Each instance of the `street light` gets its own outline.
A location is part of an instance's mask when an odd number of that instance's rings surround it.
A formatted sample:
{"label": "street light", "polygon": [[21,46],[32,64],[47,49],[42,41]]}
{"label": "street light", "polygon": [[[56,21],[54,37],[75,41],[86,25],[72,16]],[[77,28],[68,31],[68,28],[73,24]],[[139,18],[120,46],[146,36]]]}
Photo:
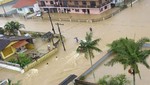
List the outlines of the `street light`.
{"label": "street light", "polygon": [[62,37],[59,25],[63,25],[65,24],[57,23],[55,24],[57,25],[60,36],[61,41],[64,49],[64,51],[66,51],[64,43]]}
{"label": "street light", "polygon": [[49,18],[52,28],[53,33],[55,34],[54,26],[53,25],[52,21],[49,10],[47,7],[47,11]]}

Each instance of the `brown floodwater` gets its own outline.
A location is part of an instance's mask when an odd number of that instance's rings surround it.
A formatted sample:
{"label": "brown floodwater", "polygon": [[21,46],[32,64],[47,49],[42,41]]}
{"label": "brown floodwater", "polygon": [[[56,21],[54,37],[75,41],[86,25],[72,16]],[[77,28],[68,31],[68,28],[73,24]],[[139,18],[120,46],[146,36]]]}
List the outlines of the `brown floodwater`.
{"label": "brown floodwater", "polygon": [[[65,36],[66,40],[65,39],[66,53],[61,46],[59,49],[59,52],[53,56],[52,56],[40,64],[36,66],[31,70],[23,74],[17,73],[19,72],[11,71],[6,69],[0,68],[0,80],[4,79],[9,78],[15,81],[20,80],[21,80],[22,85],[56,85],[68,76],[68,75],[73,74],[79,75],[81,74],[90,67],[90,63],[89,60],[86,60],[83,55],[80,55],[75,52],[78,45],[79,44],[75,42],[74,37],[78,37],[80,39],[78,40],[84,39],[86,32],[89,32],[89,28],[92,27],[93,29],[93,37],[94,39],[99,38],[101,38],[101,40],[98,47],[104,51],[101,53],[95,53],[95,57],[92,62],[95,62],[105,54],[108,49],[107,44],[112,42],[112,41],[117,39],[121,37],[128,37],[137,40],[141,38],[142,37],[150,37],[150,24],[149,26],[150,18],[150,4],[150,0],[139,0],[138,2],[134,4],[132,8],[130,7],[121,12],[115,16],[109,19],[102,22],[91,23],[77,22],[58,22],[65,24],[60,26],[62,34],[63,35]],[[9,19],[0,18],[0,26],[4,26],[5,23],[11,20],[16,20],[24,24],[26,28],[21,30],[37,31],[42,32],[52,31],[51,30],[51,26],[49,21],[45,20],[38,19],[30,20],[26,20],[17,18]],[[147,85],[147,83],[150,83],[150,81],[148,81],[150,75],[150,71],[146,69],[145,68],[141,68],[142,78],[142,80],[138,81],[137,85]],[[105,67],[104,66],[103,70],[99,70],[99,74],[103,74],[102,76],[110,72],[111,73],[113,74],[113,70],[115,73],[116,69],[114,68],[120,68],[122,72],[122,66],[118,65],[115,67],[111,70],[112,72]],[[58,33],[57,27],[58,26],[54,25],[56,32]],[[39,72],[33,72],[36,68]],[[54,23],[58,23],[55,20]],[[57,56],[58,58],[55,57]]]}

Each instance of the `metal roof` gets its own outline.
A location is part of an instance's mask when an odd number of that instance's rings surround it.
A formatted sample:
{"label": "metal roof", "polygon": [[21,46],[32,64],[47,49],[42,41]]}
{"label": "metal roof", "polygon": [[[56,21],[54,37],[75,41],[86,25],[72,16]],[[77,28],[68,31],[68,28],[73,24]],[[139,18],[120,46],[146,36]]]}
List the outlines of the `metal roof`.
{"label": "metal roof", "polygon": [[7,36],[3,35],[5,36],[0,37],[0,52],[2,50],[10,44],[11,42],[16,41],[24,40],[28,39],[32,39],[32,37],[26,36]]}

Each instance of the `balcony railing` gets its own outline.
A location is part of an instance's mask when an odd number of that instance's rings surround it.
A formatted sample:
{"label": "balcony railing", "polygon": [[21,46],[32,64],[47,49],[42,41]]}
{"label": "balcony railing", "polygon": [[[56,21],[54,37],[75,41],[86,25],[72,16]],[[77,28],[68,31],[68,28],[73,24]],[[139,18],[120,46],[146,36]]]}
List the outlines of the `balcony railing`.
{"label": "balcony railing", "polygon": [[96,5],[95,7],[88,5],[66,5],[68,6],[61,5],[63,6],[55,4],[53,5],[38,5],[41,7],[71,7],[84,8],[99,8],[108,4],[112,2],[108,1],[99,5]]}

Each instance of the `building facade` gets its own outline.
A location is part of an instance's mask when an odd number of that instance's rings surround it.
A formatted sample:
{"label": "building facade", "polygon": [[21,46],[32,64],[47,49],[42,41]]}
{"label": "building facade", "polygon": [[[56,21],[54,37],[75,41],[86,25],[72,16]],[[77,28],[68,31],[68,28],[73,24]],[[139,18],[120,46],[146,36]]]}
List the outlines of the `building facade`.
{"label": "building facade", "polygon": [[109,9],[111,9],[111,0],[38,0],[38,2],[39,6],[42,11],[46,11],[48,10],[52,13],[71,13],[86,14],[100,14],[105,11]]}
{"label": "building facade", "polygon": [[27,15],[25,14],[32,12],[30,13],[35,13],[39,11],[40,9],[37,2],[35,1],[37,0],[18,0],[16,4],[14,4],[13,8],[16,8],[18,14],[25,15]]}

